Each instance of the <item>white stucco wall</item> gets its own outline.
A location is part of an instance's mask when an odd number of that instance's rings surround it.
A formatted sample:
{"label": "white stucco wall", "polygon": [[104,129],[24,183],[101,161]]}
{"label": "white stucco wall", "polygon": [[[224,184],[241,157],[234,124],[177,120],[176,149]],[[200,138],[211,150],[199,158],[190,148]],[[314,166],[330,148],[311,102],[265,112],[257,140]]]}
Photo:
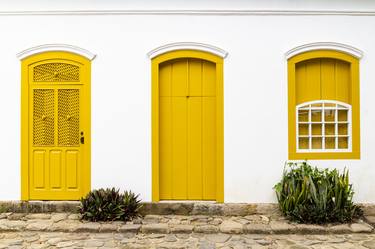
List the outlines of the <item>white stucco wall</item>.
{"label": "white stucco wall", "polygon": [[[375,202],[375,152],[375,94],[375,15],[352,16],[348,15],[221,15],[138,15],[123,14],[113,15],[28,15],[0,13],[0,68],[1,74],[0,111],[0,200],[14,200],[20,198],[20,62],[16,56],[19,51],[38,45],[52,43],[60,43],[76,45],[97,54],[92,66],[92,188],[115,187],[136,191],[144,201],[151,201],[151,78],[150,61],[146,54],[152,49],[168,43],[185,41],[200,42],[215,45],[230,53],[224,62],[224,112],[225,202],[276,202],[272,188],[281,175],[284,163],[287,159],[287,73],[285,52],[294,47],[311,42],[327,41],[343,43],[356,47],[364,52],[360,65],[361,135],[361,160],[340,160],[316,161],[312,163],[322,167],[348,167],[356,194],[354,199],[359,202]],[[368,1],[362,1],[362,5],[356,5],[356,1],[345,1],[346,10],[375,9],[375,5]],[[311,7],[311,5],[301,6],[307,9],[334,9],[338,7],[331,4]],[[8,3],[7,8],[11,11],[26,10],[28,5],[24,8]],[[250,4],[237,1],[233,5],[237,8],[249,8]],[[281,9],[298,8],[288,0]],[[109,1],[107,9],[120,4],[116,1]],[[276,1],[270,1],[272,9],[277,9]],[[90,6],[82,0],[81,9]],[[255,10],[264,7],[253,2]],[[196,7],[207,9],[208,3]],[[219,7],[229,7],[220,1]],[[102,9],[101,5],[92,5],[97,9]],[[39,0],[40,7],[47,3]],[[65,6],[57,6],[58,11]],[[141,7],[147,7],[145,1]],[[32,10],[41,10],[34,6]]]}

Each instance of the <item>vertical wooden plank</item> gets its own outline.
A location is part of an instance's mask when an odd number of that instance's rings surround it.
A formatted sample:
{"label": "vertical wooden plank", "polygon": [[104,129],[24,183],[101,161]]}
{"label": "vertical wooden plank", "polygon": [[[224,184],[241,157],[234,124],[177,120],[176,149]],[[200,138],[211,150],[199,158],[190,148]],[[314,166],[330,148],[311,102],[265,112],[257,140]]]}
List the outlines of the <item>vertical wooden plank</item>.
{"label": "vertical wooden plank", "polygon": [[320,68],[321,62],[320,64],[320,59],[315,59],[308,61],[306,64],[306,75],[307,73],[306,81],[306,85],[305,94],[307,98],[306,101],[318,100],[321,99],[321,73]]}
{"label": "vertical wooden plank", "polygon": [[45,179],[45,151],[43,150],[34,150],[33,157],[33,166],[34,184],[33,189],[44,189],[46,188]]}
{"label": "vertical wooden plank", "polygon": [[172,65],[172,75],[171,82],[172,96],[187,96],[188,92],[188,81],[187,77],[188,73],[188,69],[187,65],[188,65],[187,59],[180,59],[175,61],[174,61]]}
{"label": "vertical wooden plank", "polygon": [[172,146],[173,150],[172,152],[173,176],[172,191],[173,199],[187,199],[187,97],[172,97],[172,128],[173,126],[172,135]]}
{"label": "vertical wooden plank", "polygon": [[202,100],[202,156],[203,178],[203,199],[208,200],[215,200],[216,196],[216,97],[203,97]]}
{"label": "vertical wooden plank", "polygon": [[173,131],[172,122],[172,115],[171,97],[160,97],[159,108],[159,130],[160,128],[159,137],[159,163],[160,191],[159,193],[160,199],[172,199],[172,129]]}
{"label": "vertical wooden plank", "polygon": [[351,104],[351,98],[350,93],[351,95],[350,72],[350,67],[349,63],[343,62],[345,61],[336,60],[336,100]]}
{"label": "vertical wooden plank", "polygon": [[188,60],[189,66],[189,92],[188,96],[201,96],[202,94],[202,60],[194,59],[190,59]]}
{"label": "vertical wooden plank", "polygon": [[171,68],[172,68],[170,63],[166,64],[166,63],[160,65],[159,78],[159,95],[162,96],[171,96],[171,72],[172,74]]}
{"label": "vertical wooden plank", "polygon": [[203,96],[216,96],[216,66],[214,63],[202,60],[203,68],[203,81],[202,90]]}
{"label": "vertical wooden plank", "polygon": [[190,97],[187,102],[188,104],[188,199],[195,200],[202,200],[202,136],[202,97]]}
{"label": "vertical wooden plank", "polygon": [[77,183],[78,173],[78,152],[74,150],[67,150],[66,153],[66,183],[67,189],[77,189],[78,185]]}
{"label": "vertical wooden plank", "polygon": [[50,187],[53,189],[61,189],[62,187],[61,181],[62,177],[61,157],[61,151],[53,150],[51,151],[50,152],[50,158],[49,162],[50,172]]}
{"label": "vertical wooden plank", "polygon": [[330,100],[334,100],[336,97],[336,90],[335,69],[335,60],[326,58],[322,58],[321,61],[321,99]]}
{"label": "vertical wooden plank", "polygon": [[296,100],[296,105],[300,104],[304,102],[308,99],[308,96],[306,96],[307,83],[306,78],[306,64],[305,62],[301,62],[297,64],[296,63],[295,76],[295,82],[296,92],[295,96]]}

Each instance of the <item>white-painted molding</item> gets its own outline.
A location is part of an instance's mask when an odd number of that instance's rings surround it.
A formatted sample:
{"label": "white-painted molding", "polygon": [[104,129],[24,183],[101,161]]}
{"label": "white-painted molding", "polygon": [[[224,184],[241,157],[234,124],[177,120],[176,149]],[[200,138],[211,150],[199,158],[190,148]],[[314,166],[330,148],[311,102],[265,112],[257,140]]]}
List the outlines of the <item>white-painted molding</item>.
{"label": "white-painted molding", "polygon": [[82,56],[90,60],[93,60],[96,56],[96,55],[85,49],[76,46],[64,44],[43,44],[45,45],[41,45],[37,46],[24,50],[17,54],[17,57],[21,60],[22,60],[32,55],[33,55],[45,52],[56,51],[61,51],[74,53]]}
{"label": "white-painted molding", "polygon": [[351,55],[359,59],[363,58],[363,52],[360,50],[352,46],[344,44],[333,42],[314,42],[316,43],[311,43],[302,45],[294,48],[285,53],[285,57],[288,59],[298,54],[309,51],[320,50],[331,50],[340,51]]}
{"label": "white-painted molding", "polygon": [[172,43],[161,46],[154,49],[147,53],[148,57],[151,59],[159,55],[169,52],[179,50],[195,50],[208,52],[216,55],[225,59],[228,54],[229,53],[220,48],[207,44],[192,42],[175,42],[177,43]]}
{"label": "white-painted molding", "polygon": [[212,10],[191,10],[187,9],[175,10],[166,9],[164,10],[160,9],[158,10],[52,10],[16,11],[0,11],[0,16],[24,16],[57,15],[222,15],[226,16],[231,15],[237,16],[244,15],[255,16],[253,15],[265,16],[269,15],[284,16],[297,16],[301,15],[316,16],[324,15],[355,16],[375,16],[375,10],[364,11],[360,10],[311,10],[234,10],[230,9]]}

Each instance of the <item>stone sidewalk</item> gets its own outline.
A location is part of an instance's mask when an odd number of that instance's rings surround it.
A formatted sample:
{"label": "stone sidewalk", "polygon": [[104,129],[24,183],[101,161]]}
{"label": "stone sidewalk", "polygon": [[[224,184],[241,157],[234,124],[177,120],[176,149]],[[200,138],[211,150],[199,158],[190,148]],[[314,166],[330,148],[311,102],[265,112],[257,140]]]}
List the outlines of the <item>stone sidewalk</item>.
{"label": "stone sidewalk", "polygon": [[89,222],[80,220],[79,214],[73,213],[0,213],[0,232],[38,231],[49,232],[79,232],[102,233],[123,233],[146,234],[214,234],[218,233],[227,234],[339,234],[362,233],[372,233],[374,230],[373,226],[362,220],[358,220],[351,224],[310,225],[293,223],[286,220],[282,217],[274,214],[270,215],[223,216],[209,215],[147,215],[129,222]]}
{"label": "stone sidewalk", "polygon": [[264,235],[244,234],[240,235],[224,234],[220,233],[216,234],[204,234],[200,233],[184,234],[145,234],[123,233],[73,233],[51,232],[9,232],[5,233],[0,233],[0,249],[6,248],[13,249],[41,249],[48,248],[55,249],[59,248],[68,249],[120,248],[127,249],[210,249],[218,248],[225,249],[315,249],[375,249],[375,234],[354,234],[332,235]]}

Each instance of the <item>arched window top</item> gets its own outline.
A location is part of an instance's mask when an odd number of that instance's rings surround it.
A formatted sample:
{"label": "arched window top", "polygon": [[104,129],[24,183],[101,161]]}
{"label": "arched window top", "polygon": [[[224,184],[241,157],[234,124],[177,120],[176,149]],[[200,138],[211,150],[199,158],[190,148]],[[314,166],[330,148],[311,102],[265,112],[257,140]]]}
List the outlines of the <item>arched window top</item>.
{"label": "arched window top", "polygon": [[298,110],[299,109],[312,108],[318,107],[316,108],[323,108],[332,109],[333,107],[341,109],[346,109],[351,108],[351,105],[340,101],[334,100],[318,100],[314,101],[310,101],[302,103],[296,106]]}
{"label": "arched window top", "polygon": [[351,56],[357,59],[361,59],[363,56],[363,52],[360,50],[352,46],[340,43],[332,42],[318,42],[314,43],[311,43],[298,46],[288,51],[285,55],[288,60],[295,56],[308,52],[317,51],[331,51],[340,52]]}
{"label": "arched window top", "polygon": [[91,61],[92,60],[96,57],[96,55],[85,49],[76,46],[64,44],[47,44],[43,45],[37,46],[24,50],[17,54],[17,57],[21,60],[37,54],[40,54],[46,52],[67,52],[76,54],[86,58],[87,59]]}
{"label": "arched window top", "polygon": [[160,55],[170,52],[184,50],[202,51],[205,52],[221,57],[223,60],[228,54],[229,53],[222,49],[212,45],[200,43],[190,42],[177,42],[175,43],[167,44],[156,48],[152,50],[147,54],[150,59],[152,59]]}

